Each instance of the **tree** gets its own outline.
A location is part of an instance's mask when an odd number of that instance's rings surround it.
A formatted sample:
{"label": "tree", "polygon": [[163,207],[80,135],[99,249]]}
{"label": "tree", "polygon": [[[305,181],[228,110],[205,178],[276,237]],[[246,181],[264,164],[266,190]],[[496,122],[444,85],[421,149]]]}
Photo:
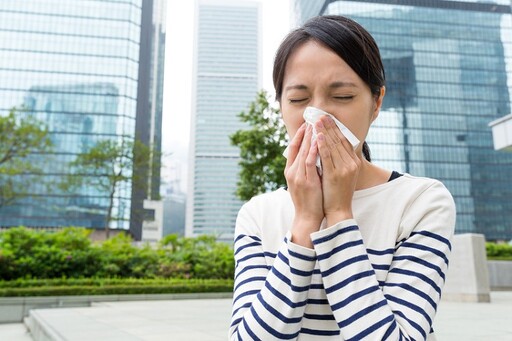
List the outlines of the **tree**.
{"label": "tree", "polygon": [[7,116],[0,116],[0,208],[12,204],[16,201],[28,195],[29,182],[20,179],[20,175],[37,174],[41,174],[42,170],[30,159],[30,155],[46,153],[50,152],[52,145],[47,128],[38,120],[30,116],[16,114],[16,108],[12,108]]}
{"label": "tree", "polygon": [[108,205],[105,220],[105,226],[106,238],[109,239],[109,226],[114,217],[112,215],[116,190],[120,184],[131,182],[133,186],[146,183],[138,169],[148,167],[151,160],[158,163],[160,162],[160,156],[143,143],[137,140],[135,142],[127,141],[123,141],[119,143],[113,140],[101,140],[94,145],[88,150],[78,155],[70,164],[72,170],[71,174],[61,186],[63,190],[79,189],[85,186],[98,190],[99,192],[108,194]]}
{"label": "tree", "polygon": [[239,113],[240,120],[247,123],[251,126],[246,130],[242,129],[230,136],[231,143],[239,147],[241,159],[239,163],[241,167],[236,195],[243,200],[247,200],[257,194],[276,189],[285,185],[284,169],[287,161],[282,154],[286,146],[287,136],[286,130],[282,121],[279,109],[271,107],[267,93],[263,90],[257,93],[256,98],[250,105],[248,111]]}

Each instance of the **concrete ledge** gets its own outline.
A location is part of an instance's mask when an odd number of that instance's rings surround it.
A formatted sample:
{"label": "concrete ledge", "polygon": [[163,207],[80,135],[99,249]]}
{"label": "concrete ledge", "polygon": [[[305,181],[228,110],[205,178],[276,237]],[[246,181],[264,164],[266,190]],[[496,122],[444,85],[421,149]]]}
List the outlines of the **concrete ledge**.
{"label": "concrete ledge", "polygon": [[506,261],[490,260],[487,262],[489,273],[489,277],[491,290],[496,291],[508,291],[512,290],[512,261]]}
{"label": "concrete ledge", "polygon": [[490,293],[489,276],[486,257],[485,240],[484,236],[480,234],[460,234],[454,236],[452,243],[452,252],[448,271],[446,277],[446,281],[443,292],[442,300],[469,302],[490,302]]}
{"label": "concrete ledge", "polygon": [[231,298],[233,293],[186,293],[182,294],[164,294],[130,295],[102,295],[80,296],[59,296],[37,297],[16,297],[0,298],[0,323],[22,323],[24,318],[29,316],[30,311],[36,309],[58,308],[69,307],[87,307],[100,302],[140,301],[165,300],[204,299]]}
{"label": "concrete ledge", "polygon": [[52,328],[45,320],[37,310],[35,310],[30,312],[29,316],[24,319],[24,323],[30,332],[33,339],[39,341],[67,341],[61,337],[59,333]]}

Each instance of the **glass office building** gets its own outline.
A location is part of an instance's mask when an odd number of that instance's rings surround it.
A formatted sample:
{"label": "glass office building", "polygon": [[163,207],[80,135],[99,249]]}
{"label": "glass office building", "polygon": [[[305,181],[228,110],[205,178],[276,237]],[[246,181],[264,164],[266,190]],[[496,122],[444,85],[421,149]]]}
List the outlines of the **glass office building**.
{"label": "glass office building", "polygon": [[367,139],[375,162],[389,169],[440,179],[453,194],[457,207],[456,233],[483,233],[490,240],[512,240],[512,154],[494,151],[492,135],[488,123],[511,112],[512,76],[512,14],[510,1],[487,1],[393,0],[363,1],[325,1],[318,14],[340,14],[353,18],[369,30],[379,45],[386,71],[387,91],[382,110]]}
{"label": "glass office building", "polygon": [[[109,194],[95,189],[81,188],[74,192],[62,192],[57,186],[69,173],[69,162],[99,140],[132,141],[137,137],[146,144],[160,148],[162,73],[165,30],[162,3],[156,0],[84,1],[31,0],[21,1],[0,1],[0,115],[4,115],[14,108],[25,108],[16,115],[31,115],[40,120],[48,127],[54,150],[48,155],[33,155],[32,159],[44,172],[43,178],[27,175],[20,180],[29,183],[30,195],[15,204],[0,208],[0,226],[16,226],[20,225],[41,227],[80,226],[99,229],[104,226]],[[115,192],[114,217],[110,228],[130,229],[135,238],[140,234],[140,226],[129,226],[134,207],[142,206],[142,200],[148,195],[132,192],[132,184],[128,182],[119,185]]]}
{"label": "glass office building", "polygon": [[189,161],[189,174],[187,198],[186,235],[213,234],[224,240],[232,240],[236,217],[242,203],[235,195],[239,169],[239,149],[231,145],[229,136],[239,129],[247,127],[237,118],[240,111],[247,110],[261,86],[260,37],[260,24],[261,6],[258,2],[235,1],[197,1],[196,18],[193,88],[193,101]]}

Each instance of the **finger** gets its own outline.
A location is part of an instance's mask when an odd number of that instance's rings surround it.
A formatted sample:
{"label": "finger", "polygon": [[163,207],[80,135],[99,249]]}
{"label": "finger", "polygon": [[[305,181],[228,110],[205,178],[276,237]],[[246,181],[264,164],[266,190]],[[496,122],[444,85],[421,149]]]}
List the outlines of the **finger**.
{"label": "finger", "polygon": [[312,126],[308,124],[306,130],[298,156],[297,158],[298,160],[298,174],[305,175],[306,173],[306,165],[305,167],[306,160],[308,156],[311,145],[312,130]]}
{"label": "finger", "polygon": [[332,140],[332,144],[336,145],[341,143],[341,140],[338,134],[340,132],[336,124],[332,118],[328,116],[325,116],[320,119],[323,124],[326,135],[329,139],[327,139],[328,142]]}
{"label": "finger", "polygon": [[[316,128],[318,133],[322,133],[324,137],[324,142],[326,147],[329,151],[329,156],[331,160],[331,164],[336,168],[340,167],[343,162],[343,159],[340,154],[339,147],[343,148],[341,145],[341,140],[339,136],[337,136],[335,130],[339,130],[334,122],[331,118],[327,116],[323,116],[316,124]],[[331,126],[331,123],[334,124],[335,128]],[[324,162],[323,158],[321,162]],[[319,154],[322,156],[322,153]]]}
{"label": "finger", "polygon": [[317,167],[316,168],[316,163],[318,152],[318,143],[316,139],[311,143],[311,145],[306,161],[306,177],[309,179],[314,176],[318,176]]}
{"label": "finger", "polygon": [[331,154],[335,168],[341,167],[343,163],[351,161],[352,158],[351,153],[353,153],[353,148],[350,143],[342,133],[334,121],[331,117],[326,116],[322,121],[325,127],[326,137],[327,144],[331,151]]}
{"label": "finger", "polygon": [[286,165],[286,169],[290,167],[292,165],[296,158],[302,144],[303,139],[304,137],[306,125],[304,122],[299,128],[296,133],[289,145],[288,155]]}
{"label": "finger", "polygon": [[334,167],[334,165],[331,154],[331,151],[327,143],[326,137],[324,132],[319,132],[317,136],[318,150],[321,159],[323,172],[324,174],[327,172],[329,173],[333,171]]}

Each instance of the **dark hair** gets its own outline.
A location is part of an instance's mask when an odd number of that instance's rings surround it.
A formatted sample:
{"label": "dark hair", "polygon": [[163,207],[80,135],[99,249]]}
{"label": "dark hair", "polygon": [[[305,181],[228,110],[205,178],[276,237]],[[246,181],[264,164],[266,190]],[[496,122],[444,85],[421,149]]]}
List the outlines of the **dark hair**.
{"label": "dark hair", "polygon": [[[341,16],[328,15],[315,17],[309,20],[302,26],[289,33],[281,44],[276,53],[273,71],[273,81],[276,93],[276,100],[280,102],[282,94],[285,69],[287,61],[294,50],[309,40],[314,40],[321,43],[333,51],[348,64],[369,87],[372,94],[378,97],[381,89],[385,84],[385,73],[378,46],[369,32],[356,22],[348,18]],[[371,162],[370,149],[365,141],[363,147],[363,154],[367,160]]]}

